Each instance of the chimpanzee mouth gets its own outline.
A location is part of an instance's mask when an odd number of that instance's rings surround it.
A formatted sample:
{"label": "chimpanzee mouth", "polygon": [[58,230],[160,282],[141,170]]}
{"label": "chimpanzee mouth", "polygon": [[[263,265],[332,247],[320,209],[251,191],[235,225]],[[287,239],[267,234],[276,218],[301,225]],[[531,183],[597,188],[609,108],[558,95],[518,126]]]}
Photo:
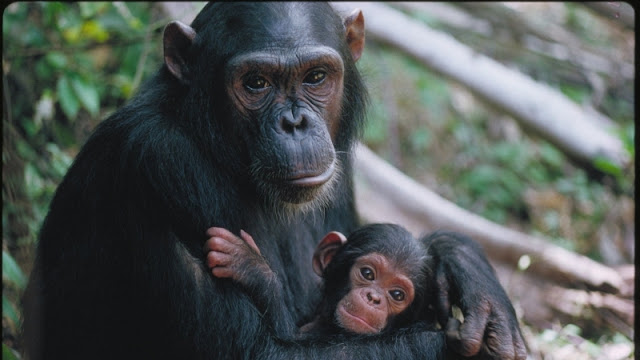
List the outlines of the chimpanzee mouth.
{"label": "chimpanzee mouth", "polygon": [[[323,207],[333,200],[333,194],[332,189],[339,180],[341,175],[341,166],[339,161],[336,157],[326,169],[319,171],[309,171],[287,172],[277,177],[275,176],[268,179],[262,178],[258,178],[257,185],[259,190],[263,195],[267,203],[272,203],[276,208],[281,209],[285,204],[288,209],[290,205],[294,206],[290,208],[296,212],[303,211],[309,211]],[[252,174],[258,174],[259,166],[252,167]]]}
{"label": "chimpanzee mouth", "polygon": [[299,187],[316,187],[322,185],[331,179],[334,173],[336,168],[334,160],[327,169],[323,172],[319,174],[315,173],[305,173],[297,175],[286,180],[286,183],[289,185]]}
{"label": "chimpanzee mouth", "polygon": [[338,321],[340,324],[340,326],[348,330],[355,331],[359,333],[375,333],[380,331],[380,329],[376,328],[360,317],[355,315],[351,313],[343,306],[338,308],[336,316],[338,317]]}

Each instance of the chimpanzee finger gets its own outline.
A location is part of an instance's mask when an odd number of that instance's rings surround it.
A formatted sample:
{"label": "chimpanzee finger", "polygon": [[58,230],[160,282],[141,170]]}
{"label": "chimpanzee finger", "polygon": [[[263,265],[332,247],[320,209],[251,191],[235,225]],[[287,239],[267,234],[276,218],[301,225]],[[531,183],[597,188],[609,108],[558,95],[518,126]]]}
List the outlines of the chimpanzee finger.
{"label": "chimpanzee finger", "polygon": [[459,331],[450,331],[447,328],[447,337],[452,349],[464,356],[472,356],[478,354],[483,344],[483,340],[489,317],[491,310],[490,304],[485,300],[480,300],[472,303],[477,304],[478,307],[462,309],[464,314],[464,322],[459,327]]}
{"label": "chimpanzee finger", "polygon": [[256,253],[260,255],[260,251],[252,237],[246,232],[245,231],[241,229],[240,232],[240,234],[242,238]]}
{"label": "chimpanzee finger", "polygon": [[527,351],[524,340],[521,333],[520,329],[517,323],[512,323],[509,330],[507,329],[511,335],[511,344],[510,349],[513,353],[513,360],[525,360],[527,357]]}
{"label": "chimpanzee finger", "polygon": [[234,245],[226,239],[218,237],[210,237],[205,243],[204,248],[205,252],[215,251],[224,253],[228,254],[232,253],[234,249]]}
{"label": "chimpanzee finger", "polygon": [[206,260],[207,264],[209,268],[214,269],[217,267],[222,267],[227,266],[232,263],[233,257],[227,254],[215,251],[211,251],[207,253]]}
{"label": "chimpanzee finger", "polygon": [[224,228],[214,227],[210,227],[206,232],[206,234],[210,237],[219,237],[224,239],[234,244],[239,245],[244,244],[243,240],[228,230]]}
{"label": "chimpanzee finger", "polygon": [[212,273],[215,277],[220,278],[232,278],[234,274],[234,273],[231,268],[225,267],[215,267],[212,269]]}
{"label": "chimpanzee finger", "polygon": [[485,335],[485,344],[488,353],[498,359],[513,360],[515,359],[516,352],[514,347],[514,343],[511,331],[505,324],[509,323],[503,320],[501,321],[490,321],[491,324],[487,327],[487,331]]}
{"label": "chimpanzee finger", "polygon": [[436,311],[439,324],[444,327],[446,325],[451,313],[450,292],[450,285],[447,278],[445,273],[440,265],[436,270],[436,274],[435,279],[437,288]]}

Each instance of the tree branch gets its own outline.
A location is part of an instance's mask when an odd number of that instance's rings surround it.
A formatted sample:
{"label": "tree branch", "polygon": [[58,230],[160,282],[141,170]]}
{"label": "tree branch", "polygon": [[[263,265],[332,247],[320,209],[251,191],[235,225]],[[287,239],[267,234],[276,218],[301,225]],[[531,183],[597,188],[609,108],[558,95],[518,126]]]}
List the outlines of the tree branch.
{"label": "tree branch", "polygon": [[515,231],[501,226],[459,207],[419,184],[377,156],[363,144],[357,148],[355,165],[356,187],[356,202],[360,215],[368,222],[395,222],[405,226],[416,235],[422,233],[438,229],[459,231],[470,236],[483,245],[493,259],[506,263],[515,268],[520,258],[526,254],[531,258],[532,263],[528,271],[553,280],[557,283],[585,287],[615,294],[628,292],[627,286],[618,272],[602,264],[554,245],[542,239]]}
{"label": "tree branch", "polygon": [[501,109],[515,118],[522,126],[546,139],[561,149],[576,161],[589,164],[602,157],[622,168],[630,166],[630,157],[624,149],[621,140],[611,134],[616,128],[602,128],[600,118],[607,118],[603,115],[584,111],[560,92],[545,85],[535,82],[530,78],[464,46],[448,35],[433,30],[398,11],[377,3],[357,3],[337,2],[333,4],[340,12],[357,7],[361,8],[365,14],[367,35],[375,39],[389,44],[411,56],[433,70],[463,85],[487,102]]}

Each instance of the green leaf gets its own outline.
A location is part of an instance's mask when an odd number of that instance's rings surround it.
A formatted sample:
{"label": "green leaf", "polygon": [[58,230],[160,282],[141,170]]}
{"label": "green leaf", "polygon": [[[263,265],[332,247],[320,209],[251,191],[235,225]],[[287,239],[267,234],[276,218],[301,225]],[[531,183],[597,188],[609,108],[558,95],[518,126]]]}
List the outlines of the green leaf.
{"label": "green leaf", "polygon": [[[2,298],[2,305],[3,317],[5,317],[9,319],[14,325],[18,325],[19,319],[18,314],[15,308],[15,306],[8,298],[3,295]],[[3,358],[4,360],[4,355]]]}
{"label": "green leaf", "polygon": [[47,151],[51,153],[52,157],[51,162],[51,167],[55,174],[61,178],[66,174],[67,170],[71,166],[73,159],[65,153],[54,143],[48,143],[46,146]]}
{"label": "green leaf", "polygon": [[3,281],[8,281],[18,286],[19,289],[23,289],[26,285],[26,278],[24,274],[18,265],[10,254],[3,250],[2,265],[3,277]]}
{"label": "green leaf", "polygon": [[598,157],[594,160],[593,164],[595,168],[603,172],[617,177],[622,175],[622,170],[619,166],[612,162],[608,159],[604,157]]}
{"label": "green leaf", "polygon": [[18,139],[16,143],[16,147],[18,154],[22,157],[27,161],[33,161],[38,158],[38,155],[31,145],[28,142],[21,139]]}
{"label": "green leaf", "polygon": [[50,65],[46,58],[42,58],[42,59],[36,61],[34,70],[38,78],[48,79],[49,78],[53,77],[55,69]]}
{"label": "green leaf", "polygon": [[72,78],[71,84],[75,93],[85,109],[93,116],[97,116],[99,111],[100,104],[99,99],[99,95],[97,90],[93,84],[90,84],[79,78]]}
{"label": "green leaf", "polygon": [[24,171],[24,178],[25,190],[29,198],[33,199],[37,198],[41,196],[44,190],[44,182],[39,172],[33,163],[26,163]]}
{"label": "green leaf", "polygon": [[2,346],[2,359],[7,360],[18,360],[18,359],[14,353],[7,345],[3,343]]}
{"label": "green leaf", "polygon": [[94,20],[88,20],[83,23],[80,32],[84,38],[92,39],[98,42],[103,42],[109,39],[109,33],[104,29],[100,23]]}
{"label": "green leaf", "polygon": [[559,151],[553,146],[545,142],[540,148],[540,155],[543,161],[554,167],[556,169],[561,169],[565,163],[564,159],[563,154]]}
{"label": "green leaf", "polygon": [[57,51],[52,51],[47,54],[45,58],[46,58],[47,63],[51,66],[57,69],[62,69],[66,67],[68,62],[67,61],[66,55],[61,52]]}
{"label": "green leaf", "polygon": [[87,18],[93,17],[104,10],[109,4],[108,2],[79,2],[78,4],[80,8],[80,12],[82,17]]}
{"label": "green leaf", "polygon": [[57,90],[58,100],[62,109],[65,114],[69,119],[74,120],[79,110],[80,105],[77,98],[72,89],[69,80],[66,76],[62,76],[64,77],[59,78],[57,85]]}

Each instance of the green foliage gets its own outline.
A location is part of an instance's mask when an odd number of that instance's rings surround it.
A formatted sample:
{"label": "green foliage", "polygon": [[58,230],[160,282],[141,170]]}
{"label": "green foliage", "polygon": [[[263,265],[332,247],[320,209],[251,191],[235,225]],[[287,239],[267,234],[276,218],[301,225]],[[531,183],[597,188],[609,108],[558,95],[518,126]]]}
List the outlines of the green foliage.
{"label": "green foliage", "polygon": [[2,348],[2,359],[7,360],[18,360],[19,358],[12,349],[7,346],[7,345],[3,343]]}
{"label": "green foliage", "polygon": [[[4,54],[11,70],[35,68],[38,89],[46,91],[63,113],[67,121],[73,122],[81,110],[86,110],[91,117],[98,117],[103,106],[120,102],[132,95],[136,72],[141,70],[146,74],[150,73],[145,64],[137,64],[143,50],[141,45],[148,29],[141,25],[149,22],[149,4],[137,3],[81,2],[72,4],[60,3],[14,3],[5,10],[3,17]],[[123,43],[127,39],[137,39],[134,43],[138,46],[112,47],[100,46],[109,42],[113,44]],[[110,68],[110,63],[118,63],[118,68]],[[119,91],[111,91],[110,87],[115,85]],[[136,47],[134,52],[129,51],[131,47]],[[120,62],[123,57],[129,61]]]}
{"label": "green foliage", "polygon": [[[131,96],[144,78],[157,69],[161,54],[159,38],[152,36],[166,21],[159,21],[157,26],[145,26],[159,19],[151,19],[153,3],[93,2],[68,3],[54,2],[14,2],[5,8],[3,14],[3,65],[5,80],[3,91],[5,102],[3,126],[12,135],[6,135],[3,149],[3,289],[3,339],[16,335],[20,324],[19,299],[26,283],[26,277],[20,268],[29,269],[18,261],[32,261],[27,254],[32,254],[38,232],[56,188],[69,167],[75,154],[89,132],[104,116]],[[3,358],[17,358],[9,347],[3,343]]]}
{"label": "green foliage", "polygon": [[[24,189],[35,215],[44,214],[56,185],[70,165],[73,153],[84,139],[78,137],[78,130],[94,125],[105,113],[131,96],[136,86],[134,79],[151,73],[157,66],[142,61],[147,31],[155,30],[141,25],[150,22],[151,3],[81,2],[77,3],[40,2],[34,3],[23,2],[10,4],[3,13],[3,57],[9,86],[5,90],[12,102],[8,110],[17,133],[24,136],[15,138],[16,154],[24,164],[24,173],[13,176],[24,176]],[[149,55],[148,60],[158,62],[159,54]],[[36,229],[43,218],[38,217],[32,220]],[[34,70],[23,75],[24,68]]]}
{"label": "green foliage", "polygon": [[14,330],[18,328],[20,323],[20,318],[15,299],[16,290],[20,293],[26,286],[27,279],[22,270],[11,255],[7,251],[2,251],[2,275],[3,289],[2,304],[3,320],[6,319],[8,326]]}
{"label": "green foliage", "polygon": [[[422,178],[426,172],[437,180],[439,193],[463,207],[499,223],[522,223],[524,228],[550,239],[560,246],[597,257],[597,233],[611,208],[612,190],[594,179],[589,179],[586,172],[572,163],[560,150],[546,141],[530,136],[520,129],[512,139],[490,134],[489,127],[499,128],[510,125],[492,109],[467,95],[461,96],[457,87],[414,61],[380,45],[368,43],[359,66],[364,69],[371,91],[372,103],[368,116],[373,121],[367,124],[364,142],[388,159],[395,150],[389,147],[389,143],[400,143],[401,153],[393,156],[403,158],[401,170],[416,178]],[[634,157],[635,124],[628,120],[633,118],[633,109],[628,103],[608,94],[601,102],[612,118],[619,119],[622,130],[620,136],[630,156]],[[600,171],[610,175],[624,194],[633,194],[633,175],[602,158],[593,164]],[[590,101],[591,90],[575,83],[553,84],[577,103]],[[523,196],[529,190],[543,190],[555,196],[553,207],[538,209]],[[558,208],[562,202],[572,212],[570,218]],[[390,119],[397,124],[398,134],[389,132]],[[392,142],[390,136],[398,136]]]}
{"label": "green foliage", "polygon": [[2,255],[2,274],[3,284],[7,282],[11,285],[18,287],[18,288],[23,290],[26,285],[26,278],[24,274],[18,265],[10,254],[3,250]]}
{"label": "green foliage", "polygon": [[[607,347],[618,345],[623,345],[623,348],[619,348],[613,352],[616,359],[632,359],[634,345],[633,342],[620,334],[615,334],[612,336],[603,336],[596,340],[591,340],[587,338],[583,337],[582,330],[579,326],[572,324],[568,324],[561,328],[557,328],[545,329],[534,337],[531,341],[535,342],[535,348],[546,350],[553,358],[565,358],[568,354],[572,354],[577,358],[586,358],[585,355],[593,359],[603,359],[607,358]],[[624,351],[628,352],[625,357]]]}

